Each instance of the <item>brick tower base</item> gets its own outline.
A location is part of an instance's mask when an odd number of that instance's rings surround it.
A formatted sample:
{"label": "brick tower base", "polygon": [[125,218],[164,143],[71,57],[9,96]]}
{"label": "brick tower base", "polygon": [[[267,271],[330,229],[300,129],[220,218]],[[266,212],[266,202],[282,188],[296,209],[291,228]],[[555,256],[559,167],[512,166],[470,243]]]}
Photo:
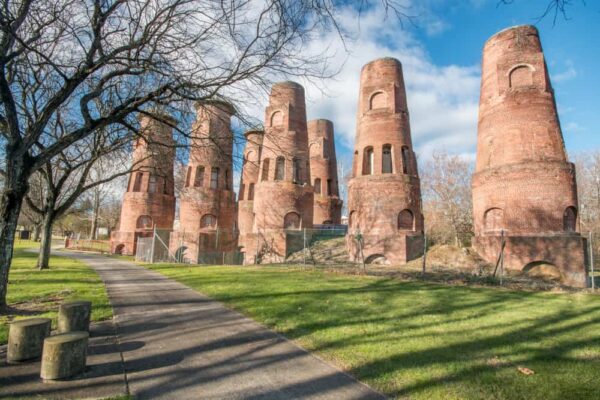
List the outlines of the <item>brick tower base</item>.
{"label": "brick tower base", "polygon": [[213,230],[207,231],[187,232],[175,231],[171,233],[169,246],[170,252],[178,261],[196,264],[212,264],[216,265],[229,264],[238,264],[237,260],[234,259],[237,248],[237,233],[229,231],[220,231]]}
{"label": "brick tower base", "polygon": [[351,262],[362,262],[363,255],[366,263],[377,262],[378,257],[385,258],[385,264],[404,264],[411,260],[422,256],[423,252],[424,241],[423,236],[419,233],[409,234],[403,233],[399,233],[394,235],[388,235],[384,238],[378,238],[373,236],[363,237],[363,254],[361,255],[358,244],[353,234],[346,235],[346,247],[348,250]]}
{"label": "brick tower base", "polygon": [[[539,263],[546,263],[554,265],[560,271],[563,283],[576,287],[586,287],[587,283],[586,277],[587,253],[587,240],[578,234],[565,234],[551,236],[505,236],[504,268],[511,271],[525,271]],[[473,239],[473,248],[487,261],[495,264],[498,258],[501,242],[501,236],[480,236]]]}
{"label": "brick tower base", "polygon": [[132,256],[136,254],[137,240],[138,238],[147,237],[151,237],[153,233],[152,231],[128,232],[119,231],[115,231],[111,233],[110,244],[110,253],[113,254],[128,255]]}

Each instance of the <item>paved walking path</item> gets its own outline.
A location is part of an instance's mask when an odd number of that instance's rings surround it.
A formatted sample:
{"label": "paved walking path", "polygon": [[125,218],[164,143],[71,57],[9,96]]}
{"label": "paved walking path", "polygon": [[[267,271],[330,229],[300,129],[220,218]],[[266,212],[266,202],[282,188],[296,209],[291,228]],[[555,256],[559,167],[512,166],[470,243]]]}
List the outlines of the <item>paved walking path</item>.
{"label": "paved walking path", "polygon": [[60,252],[81,260],[97,271],[105,284],[113,307],[129,390],[136,398],[195,399],[292,399],[299,398],[322,399],[381,399],[382,396],[365,385],[252,320],[199,293],[163,275],[143,268],[133,263],[91,254]]}

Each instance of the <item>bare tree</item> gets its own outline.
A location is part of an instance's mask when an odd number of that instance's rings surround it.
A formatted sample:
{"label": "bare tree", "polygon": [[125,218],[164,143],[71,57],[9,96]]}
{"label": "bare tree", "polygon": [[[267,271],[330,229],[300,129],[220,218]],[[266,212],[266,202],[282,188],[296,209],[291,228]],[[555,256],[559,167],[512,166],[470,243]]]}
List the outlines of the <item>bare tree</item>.
{"label": "bare tree", "polygon": [[[135,165],[129,166],[127,162],[127,154],[126,149],[128,142],[125,137],[121,140],[113,140],[115,135],[108,129],[102,129],[96,131],[93,135],[82,140],[64,150],[54,159],[48,162],[34,174],[42,177],[44,183],[43,196],[37,199],[33,197],[31,191],[26,195],[27,204],[30,209],[42,217],[42,232],[40,249],[37,265],[39,269],[49,269],[49,258],[51,250],[53,227],[56,220],[65,214],[81,196],[85,192],[96,188],[111,181],[117,177],[127,175]],[[56,120],[55,129],[58,136],[62,136],[69,128],[60,118]],[[116,168],[109,168],[109,164],[116,165]]]}
{"label": "bare tree", "polygon": [[[561,16],[564,20],[569,20],[568,13],[569,9],[577,4],[585,5],[586,4],[585,0],[547,0],[545,7],[537,18],[539,21],[547,17],[552,18],[554,25]],[[515,0],[499,0],[497,4],[502,4],[506,5],[515,3]]]}
{"label": "bare tree", "polygon": [[[66,149],[99,129],[118,124],[134,132],[137,126],[136,113],[149,113],[151,104],[162,105],[185,112],[190,109],[189,101],[218,98],[234,104],[256,99],[257,90],[284,76],[301,76],[311,79],[329,76],[325,54],[310,54],[305,50],[310,40],[322,28],[340,30],[334,19],[336,3],[324,0],[307,1],[283,0],[250,1],[182,0],[0,0],[0,137],[5,164],[2,172],[4,185],[0,197],[0,307],[5,307],[7,285],[17,220],[30,177]],[[62,109],[78,123],[56,141],[48,137],[48,124],[57,118],[57,109]],[[397,13],[402,13],[402,2],[381,0],[386,7]]]}
{"label": "bare tree", "polygon": [[471,185],[472,164],[457,156],[444,153],[438,153],[433,155],[431,160],[425,164],[421,178],[423,193],[424,214],[428,233],[435,240],[443,242],[451,241],[458,246],[462,244],[465,237],[473,233]]}

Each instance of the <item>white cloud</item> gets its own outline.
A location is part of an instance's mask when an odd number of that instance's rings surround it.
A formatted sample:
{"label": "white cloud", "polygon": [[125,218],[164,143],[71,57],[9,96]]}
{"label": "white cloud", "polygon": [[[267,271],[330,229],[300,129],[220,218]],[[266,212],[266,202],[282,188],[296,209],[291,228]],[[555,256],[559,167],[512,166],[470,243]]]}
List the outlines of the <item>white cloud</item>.
{"label": "white cloud", "polygon": [[555,74],[551,76],[551,81],[559,83],[560,82],[566,81],[574,78],[577,77],[577,71],[572,60],[566,60],[565,64],[566,64],[567,69],[563,71]]}
{"label": "white cloud", "polygon": [[350,54],[346,53],[333,32],[312,43],[310,50],[316,52],[327,47],[336,52],[333,62],[343,66],[338,76],[333,80],[326,82],[325,95],[322,87],[304,82],[307,93],[307,106],[309,119],[324,118],[332,120],[337,134],[346,146],[352,148],[354,142],[360,71],[363,65],[374,59],[386,56],[394,57],[400,60],[403,66],[410,115],[413,144],[420,159],[428,158],[432,152],[442,150],[458,154],[471,155],[475,152],[480,73],[479,66],[435,65],[430,59],[426,50],[413,34],[390,16],[386,18],[384,10],[376,8],[362,15],[359,24],[357,15],[352,9],[345,9],[337,15],[344,28],[354,33],[354,39],[348,46]]}

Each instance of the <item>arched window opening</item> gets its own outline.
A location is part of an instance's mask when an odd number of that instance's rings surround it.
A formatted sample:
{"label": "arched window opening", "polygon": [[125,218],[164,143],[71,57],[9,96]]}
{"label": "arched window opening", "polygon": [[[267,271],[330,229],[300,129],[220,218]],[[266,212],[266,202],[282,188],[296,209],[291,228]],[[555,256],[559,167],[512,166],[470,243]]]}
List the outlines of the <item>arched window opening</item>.
{"label": "arched window opening", "polygon": [[300,215],[298,213],[294,212],[290,212],[285,215],[284,220],[284,228],[287,229],[300,229],[301,223]]}
{"label": "arched window opening", "polygon": [[525,65],[517,66],[517,67],[510,71],[509,78],[509,84],[511,88],[515,88],[531,86],[533,85],[533,71],[529,66]]}
{"label": "arched window opening", "polygon": [[351,211],[349,215],[348,224],[349,228],[351,231],[352,232],[359,229],[357,218],[357,214],[356,211]]}
{"label": "arched window opening", "polygon": [[249,185],[248,192],[248,197],[247,195],[248,200],[253,200],[254,196],[254,183],[250,183]]}
{"label": "arched window opening", "polygon": [[386,95],[382,92],[378,92],[374,94],[373,94],[370,99],[370,110],[385,108],[387,107],[387,102]]}
{"label": "arched window opening", "polygon": [[153,222],[151,217],[147,215],[141,215],[143,216],[139,216],[136,222],[136,229],[152,229],[153,225]]}
{"label": "arched window opening", "polygon": [[157,190],[157,180],[156,176],[150,174],[149,179],[148,192],[151,193],[155,193]]}
{"label": "arched window opening", "polygon": [[203,166],[197,166],[195,175],[194,184],[195,187],[202,187],[203,185],[204,179],[204,175],[205,167]]}
{"label": "arched window opening", "polygon": [[238,200],[244,200],[244,194],[245,186],[242,182],[240,185],[239,192],[239,196]]}
{"label": "arched window opening", "polygon": [[268,180],[269,172],[269,167],[270,161],[267,157],[263,162],[262,172],[261,179],[262,181],[266,181]]}
{"label": "arched window opening", "polygon": [[190,185],[191,176],[192,172],[192,168],[191,166],[187,168],[185,182],[185,187],[189,187]]}
{"label": "arched window opening", "polygon": [[212,229],[216,228],[217,220],[216,216],[215,216],[211,214],[206,214],[201,217],[200,226],[202,228],[208,228]]}
{"label": "arched window opening", "polygon": [[391,173],[393,172],[392,161],[392,150],[391,145],[387,144],[383,146],[382,153],[382,173]]}
{"label": "arched window opening", "polygon": [[411,211],[407,209],[403,209],[398,215],[398,220],[397,224],[398,226],[398,230],[413,230],[414,228],[414,217],[412,211]]}
{"label": "arched window opening", "polygon": [[372,147],[368,147],[364,149],[363,162],[363,175],[372,175],[373,173],[374,157],[374,152]]}
{"label": "arched window opening", "polygon": [[140,192],[141,190],[141,186],[143,174],[142,172],[137,172],[135,175],[135,177],[133,189],[132,191],[135,192]]}
{"label": "arched window opening", "polygon": [[563,217],[563,229],[567,232],[576,232],[577,210],[574,206],[570,206],[565,209]]}
{"label": "arched window opening", "polygon": [[293,159],[292,165],[293,169],[293,182],[298,184],[301,183],[302,183],[301,180],[300,169],[301,171],[300,164],[300,160],[296,159]]}
{"label": "arched window opening", "polygon": [[314,142],[309,145],[309,156],[310,158],[314,158],[318,156],[319,144]]}
{"label": "arched window opening", "polygon": [[212,189],[216,189],[218,188],[219,172],[219,168],[215,167],[211,168],[211,175],[210,188]]}
{"label": "arched window opening", "polygon": [[331,183],[332,183],[331,179],[327,179],[327,192],[326,192],[328,196],[331,196],[332,194],[332,187]]}
{"label": "arched window opening", "polygon": [[283,113],[280,111],[276,111],[272,114],[271,119],[271,126],[274,127],[282,126],[283,124]]}
{"label": "arched window opening", "polygon": [[499,208],[490,208],[485,212],[484,217],[484,232],[498,232],[502,230],[503,226],[503,210]]}
{"label": "arched window opening", "polygon": [[321,180],[320,178],[316,178],[314,182],[314,188],[315,194],[320,194],[321,192]]}
{"label": "arched window opening", "polygon": [[401,150],[402,156],[402,166],[403,172],[404,174],[408,174],[410,169],[409,166],[410,154],[409,150],[407,146],[403,146]]}
{"label": "arched window opening", "polygon": [[225,188],[226,190],[230,190],[229,177],[229,171],[230,170],[226,169],[225,174]]}
{"label": "arched window opening", "polygon": [[284,157],[280,156],[281,157],[277,157],[276,161],[275,176],[275,180],[277,181],[281,181],[285,179],[285,161]]}

